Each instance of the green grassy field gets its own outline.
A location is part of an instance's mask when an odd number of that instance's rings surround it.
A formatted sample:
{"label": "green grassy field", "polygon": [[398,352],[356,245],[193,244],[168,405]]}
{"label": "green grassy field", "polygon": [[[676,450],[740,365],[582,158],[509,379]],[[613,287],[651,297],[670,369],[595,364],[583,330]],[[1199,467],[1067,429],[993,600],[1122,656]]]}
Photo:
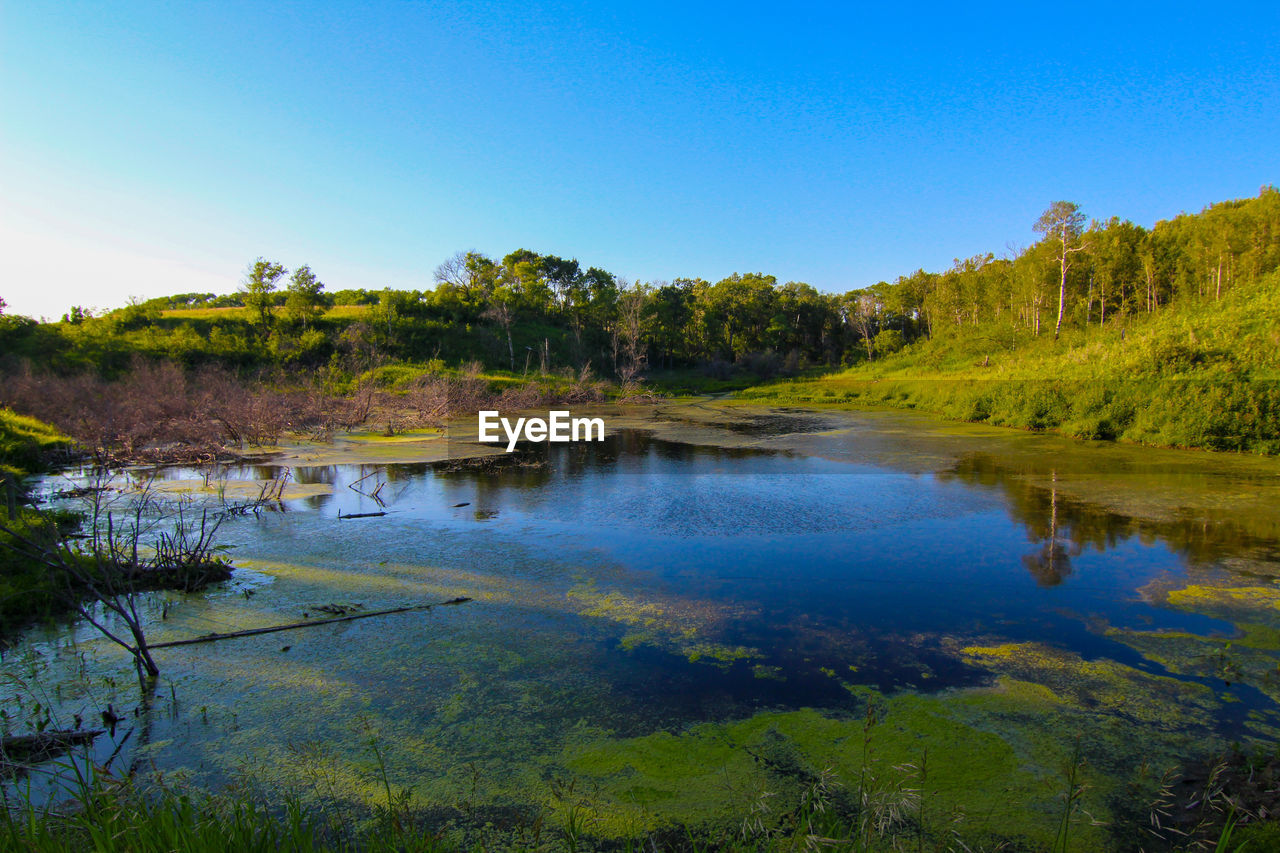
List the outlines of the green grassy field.
{"label": "green grassy field", "polygon": [[[161,317],[176,319],[230,319],[248,321],[254,320],[254,316],[250,309],[243,307],[217,307],[207,308],[170,309],[162,311]],[[369,305],[338,305],[327,309],[324,313],[325,319],[344,320],[365,316],[371,310]]]}

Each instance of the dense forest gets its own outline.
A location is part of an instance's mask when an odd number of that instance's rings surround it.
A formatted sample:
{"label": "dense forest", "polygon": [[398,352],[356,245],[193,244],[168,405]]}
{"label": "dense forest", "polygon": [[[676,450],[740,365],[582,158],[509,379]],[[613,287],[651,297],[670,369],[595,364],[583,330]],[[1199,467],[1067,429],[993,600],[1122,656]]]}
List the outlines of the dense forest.
{"label": "dense forest", "polygon": [[0,348],[13,368],[15,358],[62,370],[88,365],[110,374],[127,367],[135,354],[174,359],[188,366],[216,363],[238,369],[272,367],[309,370],[329,366],[357,373],[383,363],[479,360],[490,368],[522,373],[589,366],[599,374],[626,380],[647,371],[699,366],[712,375],[726,375],[739,368],[763,378],[812,366],[845,366],[882,357],[922,339],[938,340],[980,328],[1004,350],[1030,338],[1060,335],[1064,330],[1126,326],[1175,304],[1213,302],[1280,269],[1280,191],[1268,185],[1254,198],[1219,203],[1146,228],[1116,217],[1091,221],[1071,202],[1054,202],[1035,225],[1041,240],[1006,258],[987,253],[957,260],[948,271],[912,273],[844,294],[821,293],[810,285],[759,273],[735,274],[714,283],[695,278],[635,283],[575,260],[519,249],[498,260],[476,253],[459,253],[436,268],[431,290],[329,291],[306,264],[290,272],[279,262],[259,259],[251,265],[238,292],[229,295],[187,294],[142,301],[99,315],[75,306],[59,322],[46,324],[8,315],[0,324]]}

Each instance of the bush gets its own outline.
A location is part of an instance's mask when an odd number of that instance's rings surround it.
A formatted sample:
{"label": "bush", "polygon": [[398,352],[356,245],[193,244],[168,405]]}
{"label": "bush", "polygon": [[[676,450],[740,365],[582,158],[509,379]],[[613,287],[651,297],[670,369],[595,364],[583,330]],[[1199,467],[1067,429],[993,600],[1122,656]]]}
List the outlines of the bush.
{"label": "bush", "polygon": [[884,329],[873,338],[873,346],[877,356],[882,357],[894,354],[902,350],[905,345],[905,340],[900,330],[893,329]]}

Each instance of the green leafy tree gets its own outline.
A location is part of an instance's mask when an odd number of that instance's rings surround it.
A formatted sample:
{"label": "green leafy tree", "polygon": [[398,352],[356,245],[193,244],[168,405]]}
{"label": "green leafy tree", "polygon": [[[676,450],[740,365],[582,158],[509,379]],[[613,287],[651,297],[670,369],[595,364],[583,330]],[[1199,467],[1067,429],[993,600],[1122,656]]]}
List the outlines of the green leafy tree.
{"label": "green leafy tree", "polygon": [[63,315],[62,320],[65,323],[76,325],[82,324],[86,320],[92,318],[92,313],[88,310],[80,306],[72,306],[67,313]]}
{"label": "green leafy tree", "polygon": [[653,319],[651,333],[654,348],[669,369],[676,361],[688,361],[696,345],[693,322],[694,291],[692,282],[686,279],[659,285],[651,295]]}
{"label": "green leafy tree", "polygon": [[578,289],[578,298],[582,301],[584,318],[583,323],[587,328],[604,330],[612,327],[619,313],[620,283],[612,274],[597,267],[590,267],[580,278]]}
{"label": "green leafy tree", "polygon": [[719,282],[708,291],[709,312],[718,322],[726,351],[731,357],[764,349],[764,334],[771,319],[776,299],[775,291],[776,277],[760,273],[735,274]]}
{"label": "green leafy tree", "polygon": [[280,280],[286,274],[286,270],[281,264],[259,257],[249,266],[240,292],[245,305],[256,314],[259,325],[265,329],[272,321],[275,299],[274,295]]}
{"label": "green leafy tree", "polygon": [[515,361],[512,328],[517,318],[518,295],[512,286],[504,281],[495,288],[491,296],[489,304],[484,313],[485,317],[497,323],[505,333],[509,358],[509,367],[514,373],[515,369]]}
{"label": "green leafy tree", "polygon": [[1059,336],[1064,314],[1066,294],[1067,275],[1072,254],[1083,251],[1086,247],[1080,242],[1086,218],[1075,203],[1066,201],[1055,201],[1047,208],[1033,226],[1036,232],[1044,235],[1045,241],[1054,245],[1056,258],[1059,265],[1059,287],[1058,308],[1054,336],[1056,340]]}
{"label": "green leafy tree", "polygon": [[1118,312],[1123,315],[1129,311],[1132,302],[1138,295],[1137,283],[1142,279],[1141,247],[1147,231],[1139,226],[1113,217],[1104,225],[1096,222],[1089,237],[1092,259],[1092,281],[1096,284],[1100,324],[1105,325],[1109,315]]}
{"label": "green leafy tree", "polygon": [[323,313],[324,299],[323,293],[324,285],[313,273],[308,265],[303,264],[294,271],[287,287],[288,294],[285,303],[285,307],[291,319],[301,324],[304,330]]}
{"label": "green leafy tree", "polygon": [[882,306],[875,292],[871,288],[847,293],[844,298],[846,315],[851,326],[857,333],[859,339],[865,348],[868,359],[875,359],[875,342],[879,327],[879,319],[882,312]]}
{"label": "green leafy tree", "polygon": [[799,352],[811,359],[820,359],[823,355],[829,332],[827,320],[834,312],[829,299],[806,283],[790,281],[776,290],[775,310],[768,332],[768,345],[779,352]]}

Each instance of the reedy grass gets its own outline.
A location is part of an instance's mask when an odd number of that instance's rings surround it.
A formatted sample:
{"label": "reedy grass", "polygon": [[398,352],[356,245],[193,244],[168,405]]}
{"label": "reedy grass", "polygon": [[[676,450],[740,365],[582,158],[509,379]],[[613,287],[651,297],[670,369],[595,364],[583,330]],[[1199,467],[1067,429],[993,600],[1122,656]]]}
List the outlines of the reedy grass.
{"label": "reedy grass", "polygon": [[[903,796],[887,811],[868,804],[850,815],[843,783],[828,772],[820,773],[804,791],[797,809],[775,814],[770,804],[773,795],[765,789],[737,829],[676,826],[619,840],[592,837],[586,808],[567,814],[560,828],[530,833],[486,825],[476,833],[438,831],[424,825],[403,800],[367,805],[371,820],[342,819],[305,805],[295,796],[282,796],[271,803],[240,786],[216,793],[187,790],[175,781],[141,784],[132,777],[116,778],[99,773],[74,771],[67,799],[38,806],[28,789],[7,792],[0,824],[0,848],[55,853],[148,853],[154,851],[189,851],[193,853],[310,851],[423,851],[427,853],[462,851],[636,851],[771,853],[810,851],[956,851],[1017,849],[1063,851],[1083,850],[1070,831],[1078,818],[1078,779],[1066,771],[1058,835],[1049,847],[1027,846],[1027,839],[1002,839],[994,832],[975,839],[963,831],[964,819],[951,814],[936,823],[926,820],[918,790],[903,787],[914,782],[924,785],[928,777],[914,768],[900,768],[904,776],[882,792],[897,787]],[[1215,835],[1178,838],[1157,849],[1238,851],[1252,849],[1240,836],[1241,825],[1233,809]]]}

